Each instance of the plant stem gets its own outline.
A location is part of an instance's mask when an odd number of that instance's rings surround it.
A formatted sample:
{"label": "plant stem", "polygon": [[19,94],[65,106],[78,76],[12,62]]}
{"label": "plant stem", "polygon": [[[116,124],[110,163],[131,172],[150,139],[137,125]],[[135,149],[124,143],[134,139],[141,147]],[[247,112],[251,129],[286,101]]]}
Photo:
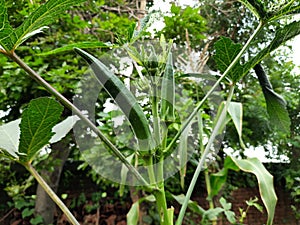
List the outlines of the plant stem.
{"label": "plant stem", "polygon": [[169,215],[170,214],[171,214],[168,209],[167,206],[165,192],[163,182],[162,182],[158,190],[155,190],[153,193],[155,197],[156,201],[157,208],[160,218],[160,225],[172,225],[173,223],[174,222],[170,220]]}
{"label": "plant stem", "polygon": [[34,168],[30,163],[26,163],[28,164],[24,164],[25,167],[32,175],[38,182],[43,188],[52,200],[56,203],[66,216],[71,224],[76,225],[80,225],[80,224],[69,210],[68,208],[60,199],[56,194],[45,181]]}
{"label": "plant stem", "polygon": [[203,153],[204,154],[202,154],[195,172],[194,173],[192,180],[190,184],[186,195],[180,211],[176,225],[181,225],[183,220],[184,215],[189,201],[199,175],[205,163],[206,158],[209,153],[214,140],[218,133],[220,128],[221,127],[223,122],[226,118],[227,111],[233,95],[234,91],[234,85],[232,85],[230,89],[229,94],[227,98],[226,104],[223,109],[219,118],[214,128],[207,144]]}
{"label": "plant stem", "polygon": [[243,54],[248,48],[249,47],[251,42],[256,36],[262,28],[263,26],[263,22],[260,22],[258,26],[255,30],[239,53],[227,68],[223,74],[216,82],[203,98],[196,106],[194,110],[191,114],[183,124],[180,130],[176,134],[166,149],[166,152],[171,149],[184,130],[185,130],[197,114],[200,109],[209,96],[213,93],[216,88],[220,83],[227,75],[229,72],[235,65],[240,59]]}
{"label": "plant stem", "polygon": [[156,181],[155,174],[153,166],[153,156],[152,155],[144,157],[144,162],[145,160],[147,168],[150,184],[151,185],[156,186]]}
{"label": "plant stem", "polygon": [[156,82],[153,82],[154,87],[153,88],[152,107],[153,123],[154,137],[156,146],[160,146],[161,144],[161,139],[160,124],[160,120],[158,110],[158,92]]}
{"label": "plant stem", "polygon": [[[211,196],[211,190],[212,192],[211,187],[210,178],[208,170],[205,170],[204,172],[205,178],[206,188],[208,196],[209,208],[212,209],[214,208],[214,204],[213,199]],[[205,165],[206,167],[206,162]]]}
{"label": "plant stem", "polygon": [[[214,203],[212,198],[211,197],[211,187],[209,171],[207,168],[204,172],[205,177],[205,181],[208,198],[207,197],[209,204],[209,208],[212,209],[214,208]],[[200,147],[199,147],[201,154],[202,156],[204,151],[203,138],[203,128],[202,113],[200,109],[199,111],[198,118],[199,136],[199,143]],[[206,168],[206,164],[205,162],[205,166]]]}
{"label": "plant stem", "polygon": [[126,166],[136,177],[138,180],[142,182],[145,187],[149,187],[148,183],[141,175],[130,163],[126,158],[115,146],[97,127],[97,126],[90,121],[79,109],[61,94],[48,83],[38,74],[21,59],[13,52],[9,54],[5,54],[8,56],[14,61],[23,69],[27,72],[29,76],[42,86],[51,94],[57,98],[65,107],[71,110],[75,114],[92,129],[92,131],[96,133],[99,138],[110,148],[113,152]]}
{"label": "plant stem", "polygon": [[[155,197],[157,206],[157,208],[160,218],[160,224],[163,225],[171,225],[174,223],[173,222],[170,217],[172,217],[172,212],[169,211],[167,205],[164,187],[163,170],[163,164],[164,166],[163,159],[163,151],[157,151],[156,154],[159,154],[159,161],[157,164],[157,181],[158,189],[153,193]],[[158,109],[158,92],[155,78],[153,83],[152,81],[153,88],[152,89],[153,92],[152,103],[153,127],[154,131],[154,138],[156,143],[157,149],[161,150],[164,146],[165,142],[166,141],[162,140],[160,126],[160,119]]]}

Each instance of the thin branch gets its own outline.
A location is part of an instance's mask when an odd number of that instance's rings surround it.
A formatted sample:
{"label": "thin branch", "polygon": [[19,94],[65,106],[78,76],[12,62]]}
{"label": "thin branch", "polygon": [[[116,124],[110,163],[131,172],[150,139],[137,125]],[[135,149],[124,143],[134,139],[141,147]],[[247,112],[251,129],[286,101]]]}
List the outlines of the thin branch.
{"label": "thin branch", "polygon": [[8,216],[16,210],[14,207],[13,209],[12,209],[7,213],[0,219],[0,223],[4,221]]}

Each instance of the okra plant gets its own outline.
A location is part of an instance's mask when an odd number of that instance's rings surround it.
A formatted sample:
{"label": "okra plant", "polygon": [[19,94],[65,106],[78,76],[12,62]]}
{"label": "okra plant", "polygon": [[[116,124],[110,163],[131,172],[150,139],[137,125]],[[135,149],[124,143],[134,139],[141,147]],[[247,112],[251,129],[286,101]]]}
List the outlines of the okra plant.
{"label": "okra plant", "polygon": [[[131,92],[121,79],[96,57],[81,49],[87,47],[98,47],[98,43],[76,43],[74,51],[78,54],[87,62],[94,74],[94,80],[99,87],[109,94],[110,98],[114,100],[126,118],[133,132],[131,137],[134,147],[126,152],[121,151],[102,131],[81,108],[72,103],[64,97],[23,61],[17,54],[17,48],[30,37],[39,33],[56,18],[69,7],[85,1],[81,0],[74,1],[50,0],[30,14],[18,28],[14,28],[10,25],[4,0],[0,0],[0,52],[18,64],[33,79],[50,93],[65,107],[73,111],[75,118],[88,127],[82,133],[89,131],[91,136],[97,136],[108,149],[109,154],[113,155],[121,164],[120,172],[123,180],[122,184],[138,185],[150,195],[133,204],[128,216],[128,224],[137,224],[138,205],[141,201],[155,199],[161,225],[181,224],[188,206],[201,215],[203,224],[212,221],[215,225],[219,215],[224,213],[230,223],[237,223],[235,215],[230,211],[231,205],[223,198],[219,199],[222,207],[215,207],[212,200],[219,192],[225,181],[229,169],[237,171],[241,170],[252,173],[257,177],[262,201],[268,213],[268,218],[266,224],[272,224],[277,200],[273,184],[273,178],[258,159],[239,159],[232,157],[226,157],[221,173],[214,174],[207,174],[206,185],[211,208],[206,210],[192,202],[190,198],[199,175],[207,165],[207,159],[213,148],[214,142],[229,120],[233,121],[243,147],[242,134],[242,104],[232,101],[236,85],[252,68],[256,72],[266,100],[267,108],[272,124],[288,134],[290,122],[284,100],[273,90],[261,65],[262,60],[280,46],[300,33],[300,21],[292,21],[294,15],[300,13],[300,5],[298,1],[290,0],[271,5],[267,1],[255,0],[240,0],[257,18],[259,22],[257,27],[244,45],[231,42],[230,38],[220,37],[215,44],[214,60],[221,74],[201,99],[193,105],[193,110],[185,117],[181,119],[176,107],[176,101],[177,91],[174,62],[177,58],[172,49],[172,42],[166,42],[162,36],[160,43],[161,50],[157,51],[153,46],[145,46],[138,49],[135,44],[142,35],[145,27],[130,33],[130,38],[123,48],[132,60],[139,77],[141,89],[146,88],[149,92],[147,107],[142,106],[138,96],[133,95],[142,90]],[[71,122],[60,136],[53,139],[53,134],[57,133],[53,127],[58,121],[62,106],[50,98],[43,98],[32,101],[23,113],[21,121],[14,121],[8,124],[1,126],[0,149],[3,155],[24,165],[65,213],[72,224],[79,224],[66,207],[44,181],[32,166],[33,160],[44,146],[64,136],[75,123]],[[168,206],[165,190],[165,174],[170,162],[179,162],[179,170],[184,176],[184,171],[188,158],[185,146],[188,144],[191,131],[195,131],[200,154],[195,172],[185,196],[173,196],[182,205],[178,217],[174,220],[174,208]],[[220,104],[209,134],[203,132],[203,119],[202,114],[203,106],[222,81],[226,86],[226,100]],[[272,41],[260,51],[258,36],[273,21],[289,18],[288,22],[277,29]],[[250,47],[259,50],[256,55],[247,54]],[[206,77],[199,74],[185,74],[186,77]],[[74,45],[62,47],[62,51],[72,49]],[[87,136],[77,135],[79,139]],[[218,179],[221,175],[223,179]]]}

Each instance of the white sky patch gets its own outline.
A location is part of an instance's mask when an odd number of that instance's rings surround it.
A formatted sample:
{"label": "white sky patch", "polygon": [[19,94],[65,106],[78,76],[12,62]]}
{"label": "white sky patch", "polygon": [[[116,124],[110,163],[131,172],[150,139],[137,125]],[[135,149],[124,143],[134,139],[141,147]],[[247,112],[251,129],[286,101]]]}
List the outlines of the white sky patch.
{"label": "white sky patch", "polygon": [[[243,153],[246,157],[251,158],[258,158],[261,162],[266,163],[272,162],[273,163],[286,163],[290,162],[290,161],[288,157],[284,155],[279,155],[275,153],[271,154],[272,155],[276,156],[271,158],[270,159],[270,155],[268,152],[266,152],[265,148],[261,146],[259,147],[250,146],[250,147],[245,149]],[[229,147],[229,148],[224,149],[224,152],[228,155],[238,158],[240,158],[239,152]]]}
{"label": "white sky patch", "polygon": [[[300,67],[300,35],[296,36],[292,41],[293,55],[293,61],[296,66]],[[300,19],[300,15],[295,15],[297,16],[294,16],[293,20],[299,21]],[[299,72],[299,70],[297,70],[295,71]]]}
{"label": "white sky patch", "polygon": [[293,53],[293,61],[295,65],[300,66],[300,36],[298,35],[299,36],[295,37],[292,43]]}

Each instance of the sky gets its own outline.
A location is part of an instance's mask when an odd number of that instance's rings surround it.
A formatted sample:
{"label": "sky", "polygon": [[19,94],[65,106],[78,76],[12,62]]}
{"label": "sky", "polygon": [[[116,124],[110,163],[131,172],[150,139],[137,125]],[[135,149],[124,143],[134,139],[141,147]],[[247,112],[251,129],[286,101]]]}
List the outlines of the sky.
{"label": "sky", "polygon": [[296,36],[298,37],[295,37],[293,41],[292,40],[293,52],[293,60],[294,64],[300,66],[300,36]]}

